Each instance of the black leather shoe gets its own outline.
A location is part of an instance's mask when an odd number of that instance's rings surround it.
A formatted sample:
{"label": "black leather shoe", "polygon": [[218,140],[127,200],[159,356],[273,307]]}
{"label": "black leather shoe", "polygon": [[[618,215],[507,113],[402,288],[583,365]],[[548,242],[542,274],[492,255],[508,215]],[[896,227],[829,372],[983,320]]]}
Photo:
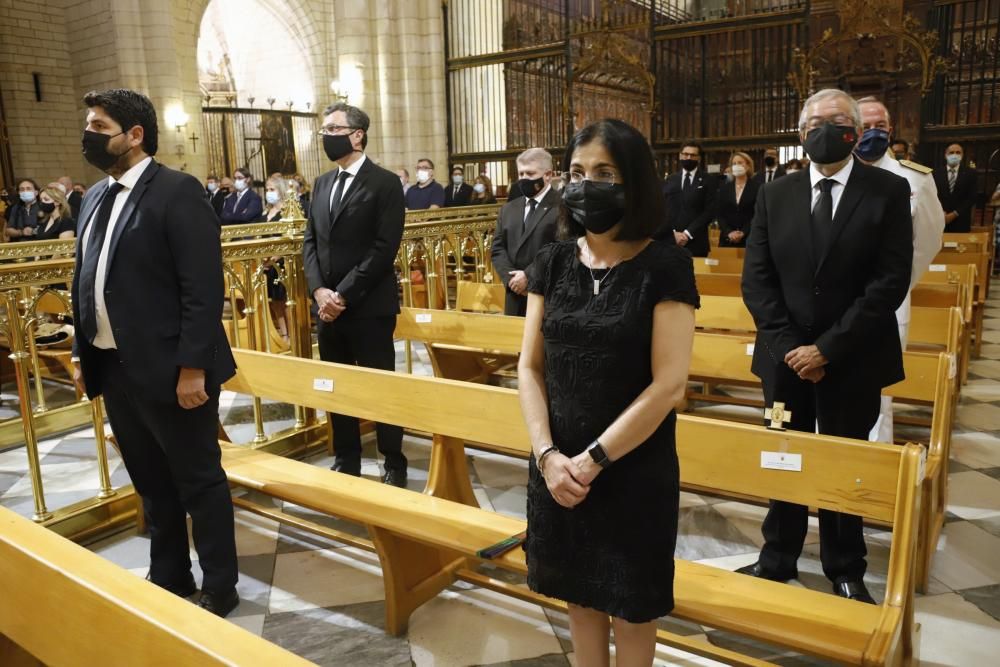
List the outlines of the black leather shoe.
{"label": "black leather shoe", "polygon": [[797,571],[793,571],[789,573],[777,573],[766,571],[759,562],[736,569],[735,572],[758,578],[760,578],[783,583],[798,577]]}
{"label": "black leather shoe", "polygon": [[238,594],[235,588],[223,593],[215,593],[208,591],[203,591],[201,596],[198,602],[198,606],[220,617],[225,617],[236,608],[240,601]]}
{"label": "black leather shoe", "polygon": [[849,599],[869,604],[876,605],[876,602],[867,589],[862,580],[849,580],[833,584],[833,590],[836,595]]}
{"label": "black leather shoe", "polygon": [[351,464],[341,461],[337,461],[331,466],[331,470],[358,477],[361,477],[361,470],[360,463],[356,464]]}
{"label": "black leather shoe", "polygon": [[[197,586],[193,576],[189,574],[189,579],[180,583],[165,584],[153,582],[162,588],[180,597],[185,598],[192,596],[198,591]],[[149,572],[146,576],[147,581],[152,581]]]}
{"label": "black leather shoe", "polygon": [[401,488],[406,488],[407,482],[407,470],[388,469],[385,473],[382,480],[383,483]]}

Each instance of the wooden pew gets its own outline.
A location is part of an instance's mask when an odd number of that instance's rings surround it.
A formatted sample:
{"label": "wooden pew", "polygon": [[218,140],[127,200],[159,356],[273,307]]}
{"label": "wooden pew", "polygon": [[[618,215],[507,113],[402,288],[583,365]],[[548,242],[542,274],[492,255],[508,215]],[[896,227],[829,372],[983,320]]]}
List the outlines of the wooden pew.
{"label": "wooden pew", "polygon": [[943,250],[936,255],[931,266],[958,267],[968,265],[975,267],[974,285],[972,290],[973,308],[972,318],[974,347],[972,351],[976,358],[980,355],[984,312],[990,279],[990,256],[982,249],[966,252],[956,250]]}
{"label": "wooden pew", "polygon": [[48,665],[89,667],[100,665],[171,667],[194,665],[244,667],[248,665],[301,666],[313,664],[134,575],[69,540],[6,509],[0,507],[0,664],[11,667]]}
{"label": "wooden pew", "polygon": [[[945,352],[934,353],[904,352],[905,380],[885,389],[885,394],[903,402],[931,407],[932,413],[926,445],[928,450],[928,465],[921,508],[921,535],[917,573],[918,590],[926,590],[931,563],[944,518],[946,504],[951,435],[956,405],[955,357]],[[430,347],[445,344],[454,358],[469,360],[484,354],[517,356],[523,331],[523,318],[462,314],[445,311],[422,311],[404,309],[397,321],[395,337],[422,341]],[[715,334],[695,332],[689,380],[704,383],[702,393],[690,392],[688,400],[760,407],[764,407],[763,397],[754,399],[712,394],[707,389],[712,383],[758,388],[761,381],[750,371],[754,334]],[[450,366],[435,365],[435,376],[444,378],[483,383],[483,378],[469,373],[456,363]],[[949,338],[953,341],[958,335],[958,318],[954,315],[949,321],[952,328]],[[473,438],[468,441],[480,447],[480,440]]]}
{"label": "wooden pew", "polygon": [[[516,391],[236,350],[239,374],[225,386],[234,391],[399,425],[436,434],[426,496],[251,450],[226,447],[222,458],[230,481],[308,508],[366,525],[382,565],[386,591],[387,630],[403,633],[410,613],[459,578],[557,609],[563,605],[472,570],[477,550],[525,529],[523,521],[475,508],[462,442],[486,440],[495,449],[527,453],[529,445]],[[780,499],[854,514],[893,525],[885,601],[873,606],[685,561],[676,560],[675,616],[847,664],[882,665],[915,664],[918,630],[913,621],[912,562],[917,529],[915,510],[923,456],[918,445],[897,447],[794,432],[775,432],[756,426],[685,416],[678,418],[678,445],[683,483],[719,488],[725,492]],[[737,665],[767,664],[702,642],[660,631],[657,639],[669,645]],[[761,451],[780,451],[803,456],[801,473],[760,468]],[[490,564],[520,574],[526,573],[523,552],[516,548]],[[334,392],[313,389],[317,378],[333,380]],[[441,499],[433,494],[445,494],[462,502]]]}

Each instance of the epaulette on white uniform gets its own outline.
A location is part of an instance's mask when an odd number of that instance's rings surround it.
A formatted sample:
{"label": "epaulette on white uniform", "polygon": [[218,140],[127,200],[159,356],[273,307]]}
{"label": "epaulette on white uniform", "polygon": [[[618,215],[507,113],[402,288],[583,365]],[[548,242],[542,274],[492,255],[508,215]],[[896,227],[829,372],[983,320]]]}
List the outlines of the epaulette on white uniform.
{"label": "epaulette on white uniform", "polygon": [[933,172],[932,168],[909,160],[899,160],[899,164],[904,167],[911,169],[923,174],[930,174]]}

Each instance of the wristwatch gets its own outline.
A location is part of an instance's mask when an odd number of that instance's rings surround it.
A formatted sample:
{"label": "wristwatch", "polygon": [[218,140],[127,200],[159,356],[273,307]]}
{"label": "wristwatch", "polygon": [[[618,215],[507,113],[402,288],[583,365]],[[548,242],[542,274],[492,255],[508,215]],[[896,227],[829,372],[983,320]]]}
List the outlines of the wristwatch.
{"label": "wristwatch", "polygon": [[594,462],[603,469],[608,467],[612,462],[600,442],[595,440],[586,450],[590,455]]}

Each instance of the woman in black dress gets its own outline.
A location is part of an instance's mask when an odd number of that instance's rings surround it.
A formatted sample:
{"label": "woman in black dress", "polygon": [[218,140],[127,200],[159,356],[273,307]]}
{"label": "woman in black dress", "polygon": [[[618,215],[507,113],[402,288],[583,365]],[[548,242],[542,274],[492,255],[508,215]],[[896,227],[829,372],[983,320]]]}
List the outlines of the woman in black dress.
{"label": "woman in black dress", "polygon": [[[282,338],[287,341],[289,337],[287,326],[286,310],[287,292],[283,284],[277,281],[280,272],[284,267],[284,260],[279,258],[271,258],[266,272],[267,278],[267,289],[270,313],[275,326]],[[267,222],[279,222],[282,216],[282,206],[290,182],[281,177],[273,176],[265,183],[265,200],[262,221]]]}
{"label": "woman in black dress", "polygon": [[639,132],[620,120],[604,120],[580,130],[568,145],[564,159],[562,236],[570,238],[544,247],[527,273],[529,297],[519,374],[520,400],[534,451],[529,463],[527,557],[530,589],[569,602],[570,628],[579,666],[609,664],[609,629],[614,626],[618,665],[651,665],[655,649],[655,620],[673,610],[673,560],[678,520],[679,474],[674,435],[676,419],[674,409],[685,393],[698,299],[690,253],[672,243],[650,239],[663,217],[663,203],[649,145]]}
{"label": "woman in black dress", "polygon": [[71,239],[75,237],[76,226],[75,221],[71,216],[71,209],[65,196],[57,187],[46,187],[40,194],[38,200],[39,212],[36,226],[24,228],[24,240],[44,240]]}
{"label": "woman in black dress", "polygon": [[717,217],[720,229],[719,247],[745,247],[755,208],[759,181],[753,178],[754,166],[752,158],[747,153],[737,152],[731,157],[730,166],[733,178],[721,186],[718,193],[718,202]]}

